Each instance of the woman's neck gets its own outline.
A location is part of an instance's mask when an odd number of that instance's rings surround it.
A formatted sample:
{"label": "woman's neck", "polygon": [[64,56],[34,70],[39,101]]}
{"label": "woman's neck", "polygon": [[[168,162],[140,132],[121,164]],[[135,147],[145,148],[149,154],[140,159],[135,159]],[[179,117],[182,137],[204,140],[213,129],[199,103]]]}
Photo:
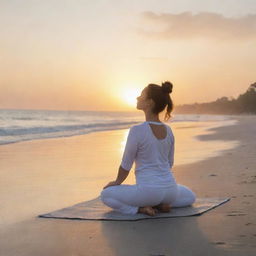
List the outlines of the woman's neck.
{"label": "woman's neck", "polygon": [[161,122],[159,118],[159,115],[158,115],[151,113],[145,112],[145,120],[148,121]]}

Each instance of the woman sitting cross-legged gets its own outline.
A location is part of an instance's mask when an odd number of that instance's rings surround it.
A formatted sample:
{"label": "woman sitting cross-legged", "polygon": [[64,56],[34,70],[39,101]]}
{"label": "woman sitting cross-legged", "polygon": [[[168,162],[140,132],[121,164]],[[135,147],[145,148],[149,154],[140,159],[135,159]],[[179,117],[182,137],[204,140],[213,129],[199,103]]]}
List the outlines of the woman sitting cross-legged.
{"label": "woman sitting cross-legged", "polygon": [[[108,183],[101,192],[101,199],[103,203],[115,210],[127,214],[131,214],[142,213],[153,216],[158,212],[169,212],[172,207],[182,207],[192,205],[196,198],[194,193],[190,189],[185,186],[177,184],[173,175],[172,170],[174,159],[174,136],[170,127],[159,120],[159,114],[167,107],[165,116],[165,120],[170,119],[170,114],[173,108],[173,104],[170,95],[173,85],[167,81],[160,85],[150,84],[142,90],[141,94],[137,99],[137,109],[143,111],[145,115],[145,122],[131,127],[128,135],[126,144],[121,163],[116,180]],[[121,185],[128,175],[132,167],[135,160],[135,167],[136,185]]]}

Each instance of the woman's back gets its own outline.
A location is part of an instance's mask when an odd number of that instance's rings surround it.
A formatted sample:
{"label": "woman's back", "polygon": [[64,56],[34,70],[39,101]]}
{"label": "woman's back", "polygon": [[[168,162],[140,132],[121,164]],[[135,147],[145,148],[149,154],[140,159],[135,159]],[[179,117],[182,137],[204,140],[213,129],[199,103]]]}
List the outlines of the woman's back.
{"label": "woman's back", "polygon": [[163,124],[160,125],[148,122],[150,127],[152,131],[152,132],[157,139],[160,140],[164,139],[167,135],[167,127]]}
{"label": "woman's back", "polygon": [[136,179],[137,183],[149,184],[170,185],[170,183],[175,182],[172,176],[171,169],[173,164],[174,152],[174,139],[173,134],[170,127],[164,124],[152,127],[150,122],[145,122],[134,126],[130,129],[124,153],[121,164],[122,167],[127,170],[130,170],[134,161],[135,161],[135,169]]}

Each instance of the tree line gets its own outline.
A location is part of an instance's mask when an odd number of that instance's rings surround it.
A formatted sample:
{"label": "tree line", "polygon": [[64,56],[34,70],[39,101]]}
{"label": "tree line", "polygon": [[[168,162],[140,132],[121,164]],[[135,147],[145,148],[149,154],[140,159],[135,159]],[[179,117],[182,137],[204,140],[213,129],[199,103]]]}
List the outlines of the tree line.
{"label": "tree line", "polygon": [[175,112],[178,114],[241,114],[245,113],[252,114],[256,114],[256,83],[250,85],[245,93],[239,95],[236,99],[232,98],[224,97],[219,98],[215,101],[206,103],[199,103],[179,105],[175,107]]}

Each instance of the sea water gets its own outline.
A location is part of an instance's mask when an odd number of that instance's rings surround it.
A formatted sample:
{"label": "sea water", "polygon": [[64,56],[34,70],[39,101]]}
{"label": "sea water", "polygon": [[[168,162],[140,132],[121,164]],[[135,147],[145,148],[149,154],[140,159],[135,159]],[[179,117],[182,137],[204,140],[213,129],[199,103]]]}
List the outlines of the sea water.
{"label": "sea water", "polygon": [[[98,131],[122,129],[129,128],[134,125],[145,121],[143,112],[139,111],[133,112],[118,111],[120,112],[100,111],[65,111],[43,110],[2,110],[0,112],[0,145],[4,144],[15,143],[23,141],[50,138],[65,137],[85,134]],[[176,122],[174,123],[189,122],[193,123],[196,122],[222,121],[222,123],[231,119],[231,116],[219,115],[182,115],[178,114],[173,116],[167,123]]]}

